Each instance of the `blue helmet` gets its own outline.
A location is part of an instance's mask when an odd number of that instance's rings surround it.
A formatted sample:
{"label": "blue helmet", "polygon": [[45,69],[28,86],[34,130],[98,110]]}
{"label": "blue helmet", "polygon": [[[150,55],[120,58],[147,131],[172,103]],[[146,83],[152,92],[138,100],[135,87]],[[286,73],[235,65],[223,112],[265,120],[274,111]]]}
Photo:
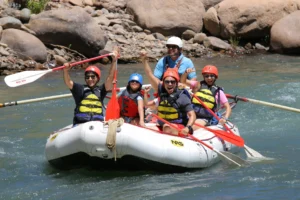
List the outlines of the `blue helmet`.
{"label": "blue helmet", "polygon": [[137,73],[132,73],[134,74],[131,74],[129,78],[128,83],[128,85],[130,81],[134,80],[138,82],[142,85],[143,85],[143,79],[142,75]]}

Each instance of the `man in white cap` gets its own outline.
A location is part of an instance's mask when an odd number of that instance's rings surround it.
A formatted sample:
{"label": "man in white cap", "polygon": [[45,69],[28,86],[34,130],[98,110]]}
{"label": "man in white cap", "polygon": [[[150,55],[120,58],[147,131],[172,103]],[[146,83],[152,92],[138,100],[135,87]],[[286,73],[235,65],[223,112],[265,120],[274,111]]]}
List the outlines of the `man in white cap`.
{"label": "man in white cap", "polygon": [[164,73],[167,69],[168,68],[177,68],[178,72],[180,76],[189,68],[193,68],[193,72],[189,73],[187,79],[187,83],[189,83],[189,80],[195,80],[195,82],[197,78],[196,73],[193,62],[188,58],[181,53],[183,45],[182,41],[179,37],[173,36],[167,40],[166,45],[168,51],[168,55],[160,59],[156,65],[154,72],[154,76],[160,80],[161,80]]}

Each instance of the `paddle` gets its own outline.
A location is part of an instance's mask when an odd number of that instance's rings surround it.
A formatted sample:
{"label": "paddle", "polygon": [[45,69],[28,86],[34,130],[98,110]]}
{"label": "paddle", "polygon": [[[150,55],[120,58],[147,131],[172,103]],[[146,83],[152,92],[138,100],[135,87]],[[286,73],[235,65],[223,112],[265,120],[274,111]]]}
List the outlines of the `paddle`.
{"label": "paddle", "polygon": [[[27,84],[33,82],[41,77],[46,74],[51,72],[63,69],[66,66],[62,66],[58,67],[51,69],[39,71],[25,71],[18,73],[6,76],[4,80],[6,84],[10,87],[15,87]],[[111,55],[111,53],[107,54],[84,60],[76,62],[70,64],[72,67],[76,65],[82,64],[88,62],[100,59]]]}
{"label": "paddle", "polygon": [[[219,157],[224,159],[227,161],[229,161],[240,167],[242,166],[249,165],[249,163],[237,156],[229,152],[222,152],[216,149],[202,141],[194,136],[190,134],[186,135],[195,141],[198,142],[202,144],[213,151],[217,153],[217,154],[221,156]],[[171,123],[167,121],[152,113],[151,115],[162,121],[175,129],[177,129],[179,133],[178,136],[181,137],[185,138],[186,136],[180,133],[181,131],[182,130],[175,126]]]}
{"label": "paddle", "polygon": [[[116,90],[117,90],[116,86],[117,78],[117,66],[114,72],[113,86],[112,95],[112,96],[107,105],[107,107],[105,119],[107,121],[114,119],[116,119],[120,118],[120,107],[117,99],[117,95]],[[116,66],[117,64],[117,62],[116,60]]]}
{"label": "paddle", "polygon": [[243,97],[235,96],[228,94],[226,94],[226,97],[229,98],[236,100],[240,100],[244,102],[250,102],[252,103],[264,105],[274,107],[281,109],[300,113],[300,109],[289,107],[277,104],[267,102],[253,99],[251,99]]}
{"label": "paddle", "polygon": [[237,146],[242,147],[244,146],[244,142],[243,138],[237,135],[233,134],[229,134],[225,131],[221,130],[217,130],[209,128],[197,123],[194,123],[194,125],[198,126],[213,133],[218,137],[233,144]]}
{"label": "paddle", "polygon": [[[245,145],[244,144],[244,148],[246,151],[247,156],[255,158],[259,158],[261,159],[265,158],[265,157],[261,155],[261,154],[256,151]],[[218,120],[220,120],[220,118],[210,109],[205,105],[203,101],[194,94],[190,92],[191,95],[199,101],[202,105],[207,110]],[[228,132],[234,135],[235,135],[229,127],[225,124],[223,125]]]}

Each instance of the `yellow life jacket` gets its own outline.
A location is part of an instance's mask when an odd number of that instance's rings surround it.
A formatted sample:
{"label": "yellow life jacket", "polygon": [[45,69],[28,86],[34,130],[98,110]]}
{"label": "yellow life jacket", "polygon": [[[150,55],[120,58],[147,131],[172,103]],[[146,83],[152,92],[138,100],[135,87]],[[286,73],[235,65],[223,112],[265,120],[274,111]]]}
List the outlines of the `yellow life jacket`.
{"label": "yellow life jacket", "polygon": [[158,116],[172,123],[180,124],[184,124],[188,121],[187,114],[184,112],[180,110],[179,106],[176,101],[180,96],[181,95],[186,95],[190,97],[187,91],[186,90],[182,90],[176,89],[178,90],[174,93],[170,95],[165,92],[163,92],[163,88],[161,84],[160,83],[158,92],[159,94],[159,101],[158,112]]}
{"label": "yellow life jacket", "polygon": [[179,111],[170,104],[167,100],[164,100],[160,102],[158,108],[158,116],[168,121],[172,121],[180,119],[179,118]]}
{"label": "yellow life jacket", "polygon": [[[204,101],[203,102],[208,108],[213,109],[215,106],[216,102],[215,98],[212,93],[209,89],[201,89],[195,93],[195,97],[196,95],[200,100]],[[201,104],[194,96],[192,99],[192,103],[195,105],[201,105]]]}
{"label": "yellow life jacket", "polygon": [[84,88],[83,98],[80,103],[75,109],[75,113],[73,122],[74,124],[83,123],[90,121],[102,121],[104,120],[103,111],[103,106],[101,100],[101,92],[97,86],[92,92],[90,88],[86,87],[87,88]]}
{"label": "yellow life jacket", "polygon": [[[217,104],[216,99],[215,97],[217,92],[220,90],[222,90],[223,89],[215,85],[208,87],[207,85],[203,80],[201,83],[201,87],[195,94],[198,98],[202,100],[205,105],[214,112],[215,112],[217,108]],[[213,118],[213,115],[207,110],[201,104],[196,98],[192,98],[193,107],[196,114],[196,117],[199,118],[209,119],[209,120]],[[220,102],[220,97],[219,100]]]}
{"label": "yellow life jacket", "polygon": [[94,94],[89,94],[88,96],[81,101],[79,108],[79,112],[82,113],[89,113],[98,114],[102,114],[102,104],[99,98]]}

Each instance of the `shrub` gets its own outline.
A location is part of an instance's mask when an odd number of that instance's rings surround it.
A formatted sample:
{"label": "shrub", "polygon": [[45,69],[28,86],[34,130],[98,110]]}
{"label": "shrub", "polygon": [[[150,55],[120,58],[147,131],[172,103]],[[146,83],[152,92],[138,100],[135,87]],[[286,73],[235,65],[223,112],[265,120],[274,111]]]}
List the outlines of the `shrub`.
{"label": "shrub", "polygon": [[27,0],[27,3],[26,4],[28,9],[30,9],[32,13],[37,14],[44,10],[46,3],[47,5],[48,0]]}
{"label": "shrub", "polygon": [[229,40],[230,44],[234,47],[237,47],[239,45],[240,41],[240,37],[233,37],[231,36]]}

